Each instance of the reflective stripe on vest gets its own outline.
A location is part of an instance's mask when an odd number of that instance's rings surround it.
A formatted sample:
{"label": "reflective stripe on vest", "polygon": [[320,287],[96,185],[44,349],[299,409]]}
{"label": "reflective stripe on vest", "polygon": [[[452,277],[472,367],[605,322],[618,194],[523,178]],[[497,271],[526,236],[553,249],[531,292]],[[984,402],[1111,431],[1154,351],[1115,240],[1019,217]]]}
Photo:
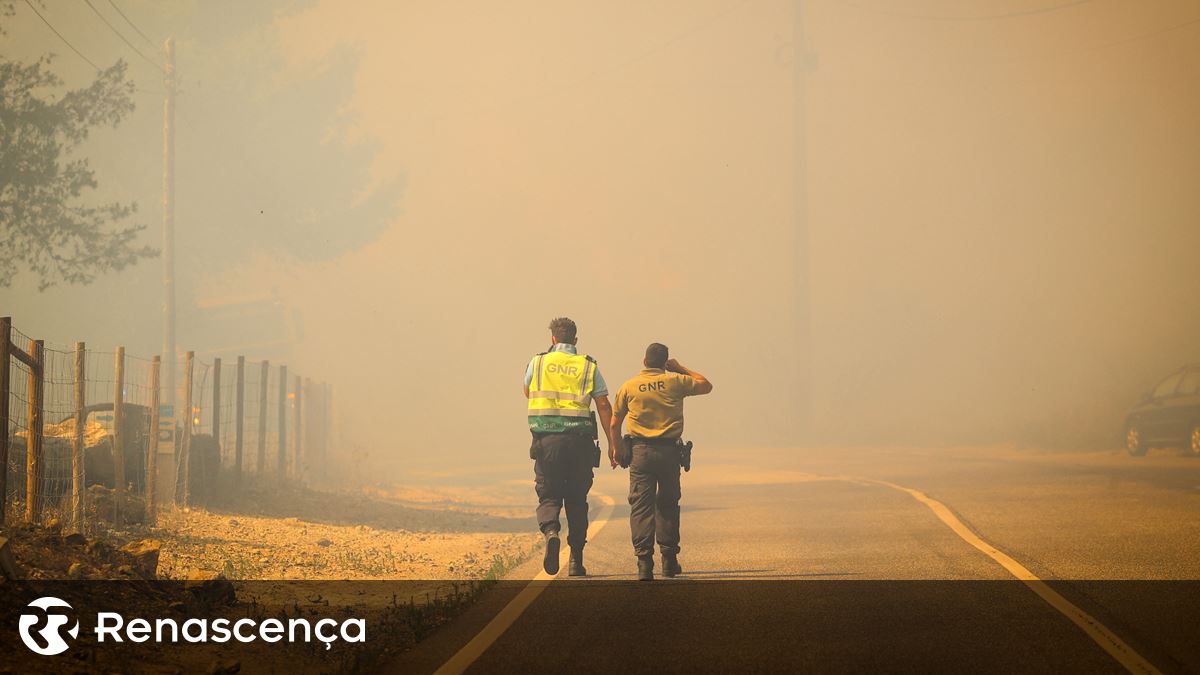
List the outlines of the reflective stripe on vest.
{"label": "reflective stripe on vest", "polygon": [[535,359],[533,379],[528,402],[528,415],[533,416],[544,416],[585,417],[589,415],[595,368],[592,362],[584,355],[557,351],[538,355]]}
{"label": "reflective stripe on vest", "polygon": [[590,402],[591,397],[568,393],[549,391],[531,391],[529,394],[530,398],[543,398],[559,400],[579,401]]}

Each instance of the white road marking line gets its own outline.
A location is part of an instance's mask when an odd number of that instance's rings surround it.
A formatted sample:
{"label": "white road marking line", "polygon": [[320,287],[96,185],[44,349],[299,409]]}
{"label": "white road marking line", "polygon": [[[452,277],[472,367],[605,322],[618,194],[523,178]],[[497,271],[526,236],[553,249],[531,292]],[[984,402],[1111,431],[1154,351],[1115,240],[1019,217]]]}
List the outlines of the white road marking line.
{"label": "white road marking line", "polygon": [[[458,675],[464,672],[503,634],[541,593],[556,576],[552,576],[541,570],[477,635],[436,671],[434,675]],[[587,534],[589,540],[594,539],[602,528],[606,525],[613,510],[614,502],[612,498],[601,493],[593,492],[600,500],[603,506],[599,517],[591,520]],[[566,567],[569,557],[569,547],[564,546],[560,552],[560,570]]]}
{"label": "white road marking line", "polygon": [[980,537],[957,518],[951,510],[938,500],[931,498],[920,491],[884,481],[872,479],[843,479],[839,480],[863,481],[888,487],[906,493],[932,510],[937,517],[962,539],[997,562],[1016,578],[1026,584],[1031,590],[1084,631],[1090,638],[1131,673],[1150,675],[1161,675],[1160,671],[1099,621],[1069,601],[1021,564]]}

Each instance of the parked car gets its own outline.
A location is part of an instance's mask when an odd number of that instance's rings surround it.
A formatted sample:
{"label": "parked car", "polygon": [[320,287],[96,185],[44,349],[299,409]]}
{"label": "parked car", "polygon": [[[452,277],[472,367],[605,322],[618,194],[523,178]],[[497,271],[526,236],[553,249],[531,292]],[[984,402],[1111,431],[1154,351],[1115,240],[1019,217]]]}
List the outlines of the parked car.
{"label": "parked car", "polygon": [[1131,456],[1143,456],[1150,447],[1182,447],[1195,456],[1200,456],[1200,364],[1192,364],[1181,368],[1158,383],[1126,416],[1125,428],[1126,448]]}

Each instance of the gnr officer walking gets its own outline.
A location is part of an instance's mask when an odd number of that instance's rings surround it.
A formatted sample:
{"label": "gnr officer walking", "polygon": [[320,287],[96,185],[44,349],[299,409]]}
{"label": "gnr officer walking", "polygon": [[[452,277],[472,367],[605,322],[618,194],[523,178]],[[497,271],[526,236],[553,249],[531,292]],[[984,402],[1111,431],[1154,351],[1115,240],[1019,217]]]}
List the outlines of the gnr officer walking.
{"label": "gnr officer walking", "polygon": [[[621,448],[626,455],[619,459],[612,448],[609,456],[612,466],[628,464],[630,471],[630,518],[633,547],[638,560],[638,580],[653,580],[653,552],[656,539],[661,551],[664,576],[673,577],[683,572],[676,556],[680,550],[680,481],[684,397],[709,394],[714,386],[702,375],[683,366],[670,357],[666,345],[652,343],[645,349],[644,370],[621,386],[615,397],[610,436],[617,444],[626,443],[630,446]],[[621,429],[628,417],[630,436],[622,441]]]}
{"label": "gnr officer walking", "polygon": [[[534,460],[535,486],[539,502],[536,511],[539,527],[546,541],[543,564],[546,573],[553,575],[559,572],[560,530],[559,512],[565,505],[570,551],[568,571],[569,576],[586,576],[583,553],[588,527],[588,494],[593,482],[593,467],[599,466],[598,426],[602,426],[607,437],[610,431],[607,423],[612,414],[605,382],[594,359],[577,351],[577,326],[570,318],[560,317],[550,323],[551,349],[533,356],[526,369],[523,392],[528,400],[528,422],[532,437],[530,456]],[[599,425],[589,410],[594,400],[601,421]],[[607,440],[611,457],[613,440],[610,435]]]}

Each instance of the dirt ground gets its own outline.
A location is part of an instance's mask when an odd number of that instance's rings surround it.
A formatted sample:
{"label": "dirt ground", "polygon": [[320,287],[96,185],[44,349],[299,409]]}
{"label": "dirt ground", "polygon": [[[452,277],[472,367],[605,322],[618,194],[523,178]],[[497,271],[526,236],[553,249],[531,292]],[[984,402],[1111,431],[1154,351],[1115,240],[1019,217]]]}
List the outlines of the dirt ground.
{"label": "dirt ground", "polygon": [[196,569],[220,573],[233,580],[377,580],[388,579],[462,580],[483,578],[496,564],[525,556],[540,540],[529,518],[516,518],[461,506],[455,509],[415,506],[366,495],[293,492],[277,495],[261,495],[221,510],[170,510],[162,514],[151,535],[164,542],[158,570],[160,578],[185,579]]}

